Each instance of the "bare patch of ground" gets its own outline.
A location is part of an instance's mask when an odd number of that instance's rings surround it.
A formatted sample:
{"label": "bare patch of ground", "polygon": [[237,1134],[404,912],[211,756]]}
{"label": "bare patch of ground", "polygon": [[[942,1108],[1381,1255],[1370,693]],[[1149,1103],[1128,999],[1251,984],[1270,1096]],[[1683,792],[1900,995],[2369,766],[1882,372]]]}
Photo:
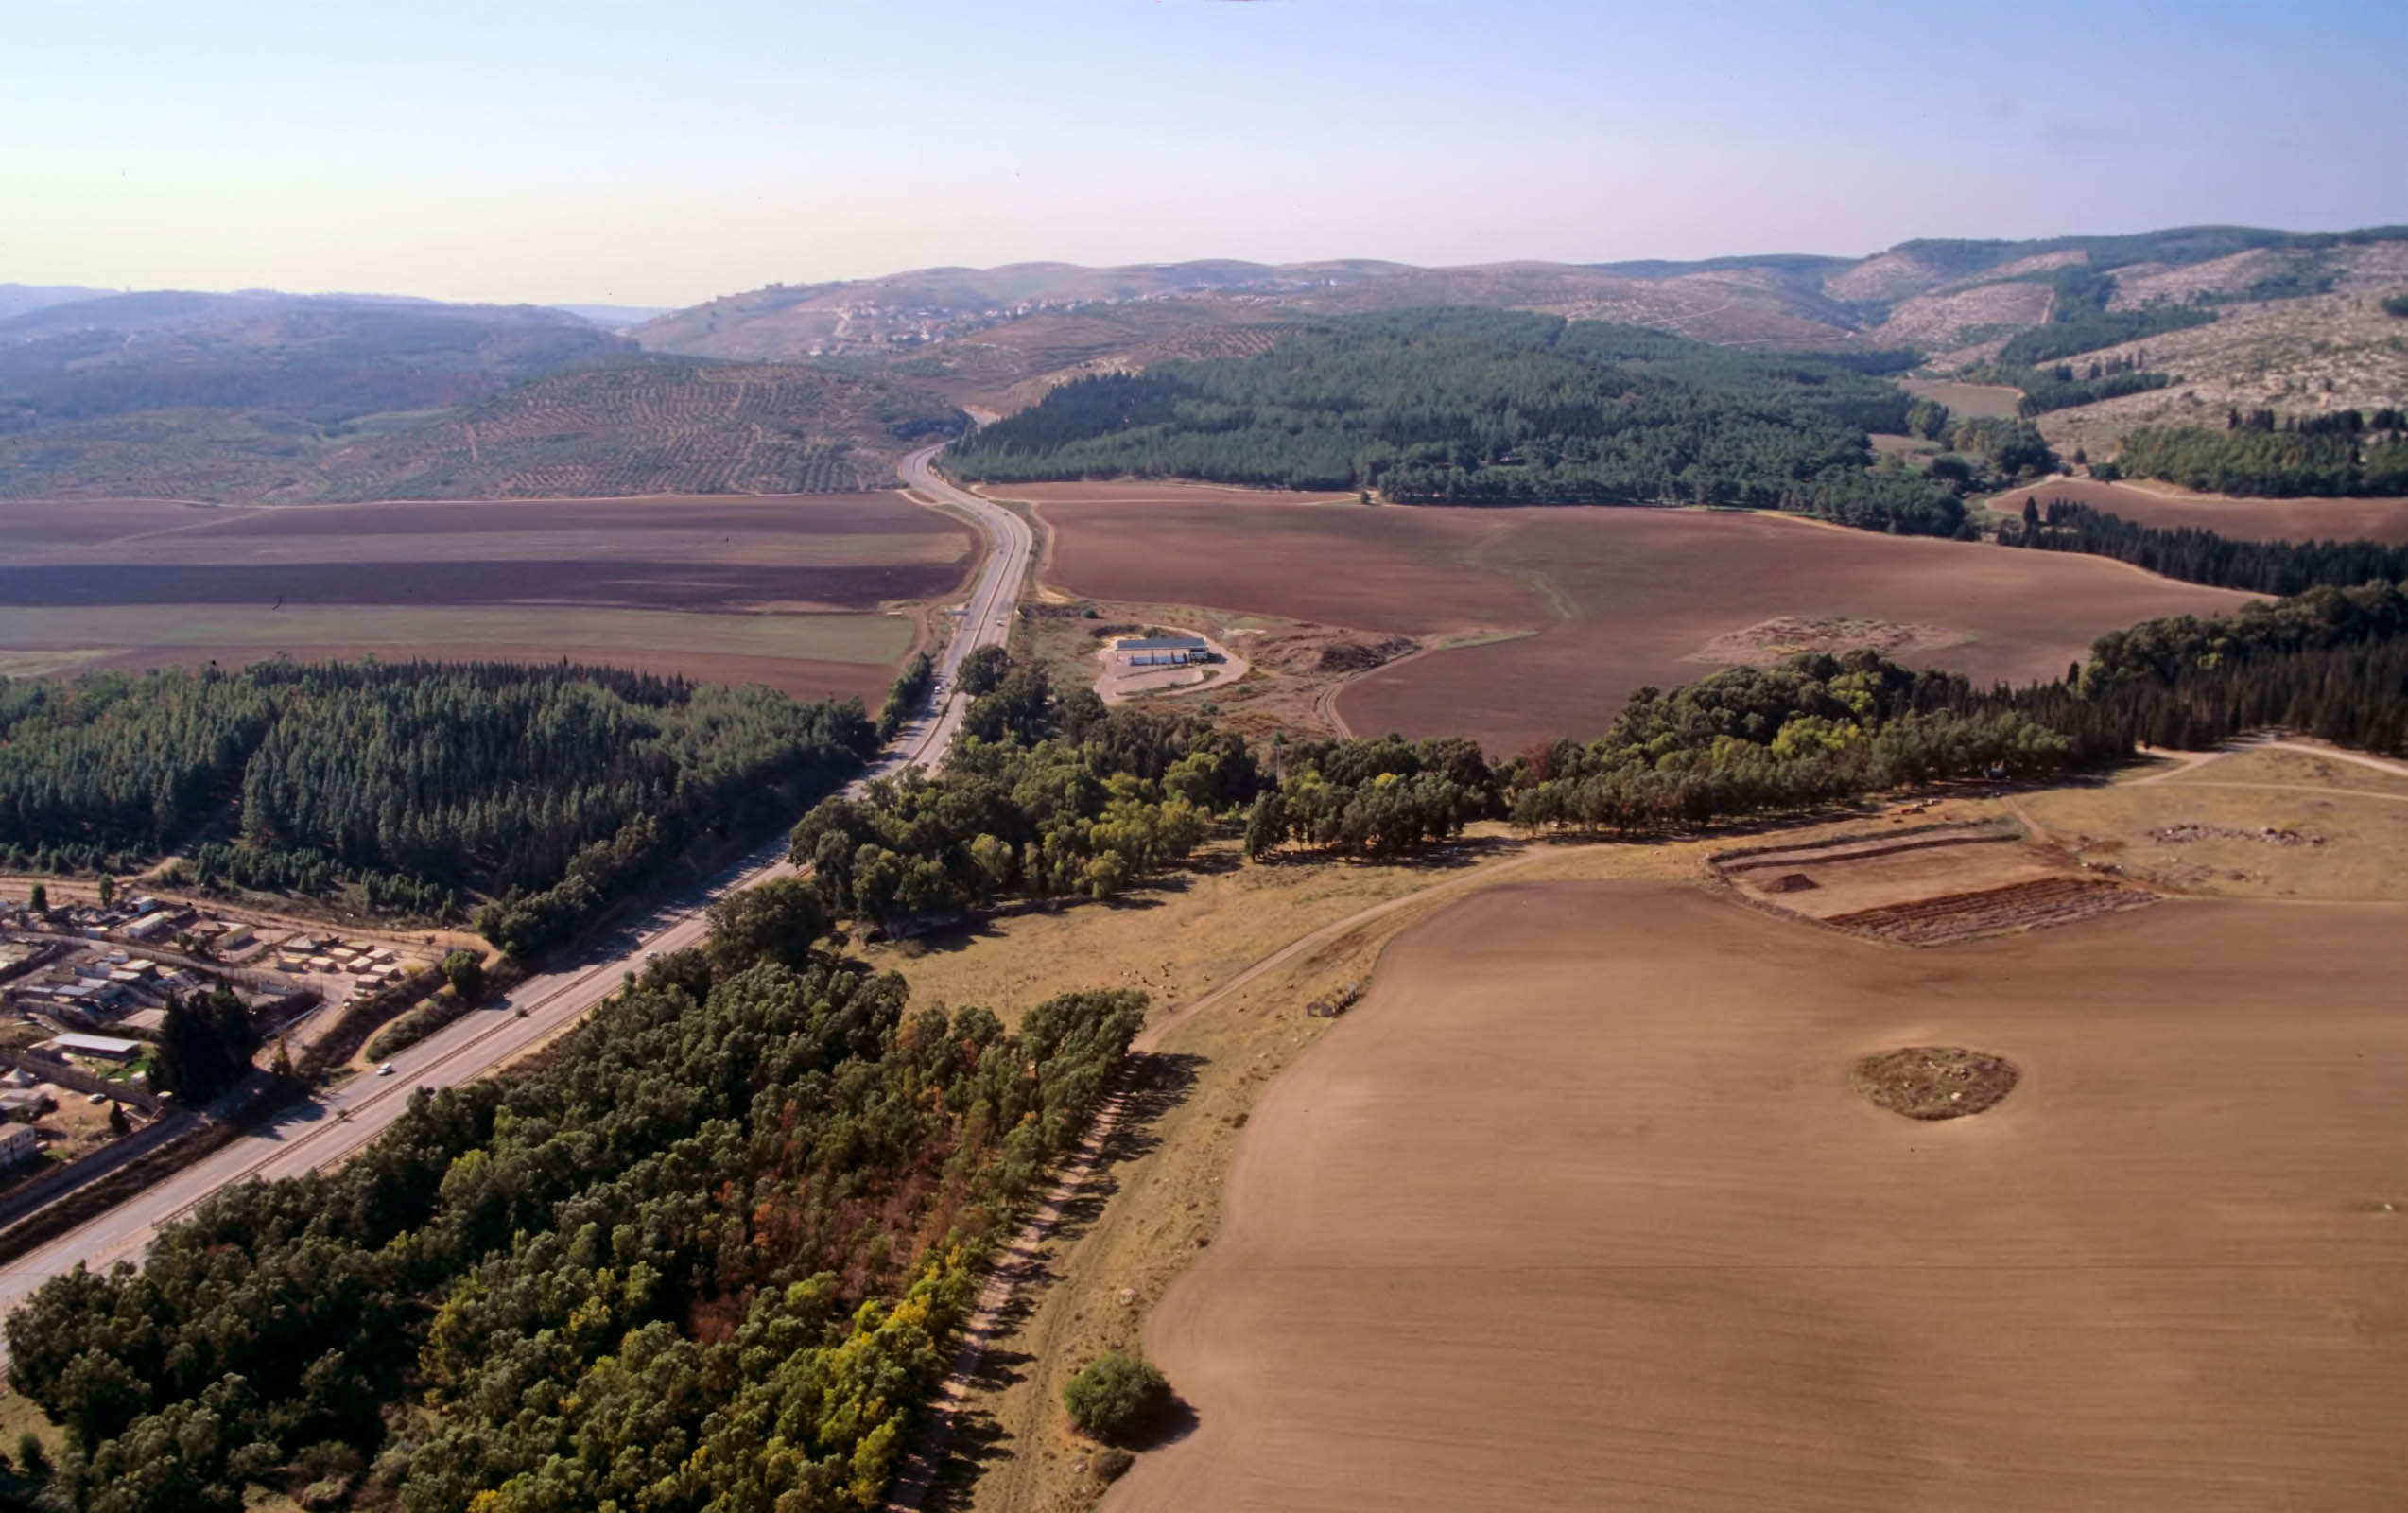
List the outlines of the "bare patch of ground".
{"label": "bare patch of ground", "polygon": [[1809,652],[1837,653],[1870,650],[1891,658],[1963,644],[1972,637],[1936,626],[1905,624],[1844,617],[1816,617],[1782,616],[1716,636],[1690,655],[1693,660],[1726,665],[1769,666],[1787,657]]}
{"label": "bare patch of ground", "polygon": [[2157,780],[2054,789],[2019,797],[2016,804],[2082,867],[2158,890],[2225,897],[2328,901],[2408,899],[2408,779],[2312,753],[2279,749],[2246,751],[2201,761]]}
{"label": "bare patch of ground", "polygon": [[1902,379],[1899,385],[1914,395],[1945,405],[1954,415],[2016,417],[2023,396],[2019,390],[2004,386],[1973,384],[1951,380],[1923,379]]}
{"label": "bare patch of ground", "polygon": [[2056,876],[1993,887],[1935,896],[1827,917],[1825,923],[1851,932],[1907,945],[1929,946],[2064,924],[2155,903],[2157,896],[2102,878],[2072,876]]}
{"label": "bare patch of ground", "polygon": [[1918,294],[1897,303],[1882,324],[1869,333],[1869,339],[1880,345],[1911,345],[1932,350],[1949,348],[1992,327],[2019,327],[2038,324],[2047,319],[2053,296],[2051,286],[2040,282],[1999,282],[1951,291]]}
{"label": "bare patch of ground", "polygon": [[1715,873],[1757,906],[1810,919],[1853,933],[1906,945],[1934,946],[1985,935],[2043,928],[2156,902],[2157,895],[2083,872],[2053,848],[2027,843],[2019,829],[1987,823],[1911,826],[1895,831],[1859,830],[1794,845],[1749,848],[1715,858]]}
{"label": "bare patch of ground", "polygon": [[1116,636],[1105,636],[1096,654],[1100,665],[1093,686],[1107,705],[1144,697],[1192,691],[1200,687],[1232,685],[1243,679],[1251,664],[1207,635],[1186,627],[1146,626],[1140,635],[1199,635],[1215,660],[1183,666],[1140,668],[1125,665],[1115,651]]}
{"label": "bare patch of ground", "polygon": [[1851,1084],[1860,1094],[1885,1110],[1926,1122],[1971,1116],[1994,1106],[2013,1089],[2019,1076],[2017,1068],[2004,1058],[1958,1047],[1916,1046],[1866,1055],[1851,1067]]}

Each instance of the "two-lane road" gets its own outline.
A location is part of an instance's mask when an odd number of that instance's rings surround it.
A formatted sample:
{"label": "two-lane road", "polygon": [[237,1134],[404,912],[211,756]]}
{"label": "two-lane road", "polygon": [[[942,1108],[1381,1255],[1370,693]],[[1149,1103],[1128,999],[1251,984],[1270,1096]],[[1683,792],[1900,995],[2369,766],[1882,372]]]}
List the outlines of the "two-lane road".
{"label": "two-lane road", "polygon": [[[370,1140],[404,1111],[412,1089],[458,1085],[489,1073],[574,1023],[650,955],[695,944],[705,932],[707,903],[725,893],[790,872],[781,836],[720,875],[587,947],[577,961],[522,983],[496,1005],[476,1011],[392,1059],[392,1076],[362,1076],[229,1145],[51,1243],[0,1268],[0,1313],[49,1278],[81,1262],[96,1268],[137,1257],[156,1230],[228,1183],[301,1174],[340,1159]],[[867,776],[941,761],[959,727],[961,712],[958,672],[976,647],[1004,643],[1032,548],[1031,527],[1013,513],[952,486],[934,472],[932,445],[903,460],[902,475],[911,487],[975,519],[987,538],[989,550],[938,665],[944,689],[933,709],[906,730]]]}

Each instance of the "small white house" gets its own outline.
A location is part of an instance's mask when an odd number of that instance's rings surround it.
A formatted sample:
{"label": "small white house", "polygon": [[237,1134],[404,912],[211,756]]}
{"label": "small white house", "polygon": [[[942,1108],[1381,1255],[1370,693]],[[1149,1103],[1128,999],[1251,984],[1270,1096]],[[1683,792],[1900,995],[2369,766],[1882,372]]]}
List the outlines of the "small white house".
{"label": "small white house", "polygon": [[39,1134],[28,1124],[13,1124],[0,1129],[0,1166],[10,1166],[39,1156],[41,1148]]}

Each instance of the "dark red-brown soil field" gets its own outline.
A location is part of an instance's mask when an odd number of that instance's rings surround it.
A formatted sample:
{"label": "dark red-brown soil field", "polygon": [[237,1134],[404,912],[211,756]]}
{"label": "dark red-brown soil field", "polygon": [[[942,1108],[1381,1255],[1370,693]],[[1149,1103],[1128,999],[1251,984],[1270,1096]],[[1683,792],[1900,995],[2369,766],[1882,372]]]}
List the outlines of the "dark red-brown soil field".
{"label": "dark red-brown soil field", "polygon": [[[1568,882],[1498,887],[1398,937],[1363,1001],[1256,1104],[1238,1150],[1220,1230],[1150,1318],[1146,1344],[1193,1414],[1192,1433],[1144,1456],[1105,1503],[1108,1511],[1726,1509],[2387,1510],[2408,1505],[2408,1221],[2406,1217],[2408,1017],[2396,1011],[2400,907],[2182,901],[2033,934],[1914,952],[1782,923],[1677,885]],[[1975,1047],[2018,1069],[2013,1092],[1984,1113],[1934,1124],[1897,1117],[1857,1095],[1850,1070],[1863,1055],[1919,1045]]]}
{"label": "dark red-brown soil field", "polygon": [[2113,483],[2084,479],[2054,482],[2012,491],[1990,501],[1992,509],[2018,514],[2027,496],[2044,506],[2052,499],[2071,499],[2137,523],[2168,529],[2196,528],[2230,538],[2255,540],[2369,540],[2394,545],[2408,544],[2408,498],[2243,498],[2192,494],[2165,485]]}
{"label": "dark red-brown soil field", "polygon": [[1911,660],[1953,669],[1982,681],[2059,677],[2100,634],[2155,616],[2228,612],[2250,596],[2166,581],[2105,560],[1927,539],[1891,537],[1758,514],[1627,509],[1470,509],[1297,503],[1293,496],[1229,491],[1138,497],[1116,485],[1065,485],[1028,491],[1057,532],[1048,580],[1069,592],[1133,602],[1199,605],[1416,635],[1426,641],[1513,635],[1438,651],[1368,673],[1341,695],[1337,710],[1357,733],[1471,734],[1500,753],[1561,736],[1594,737],[1637,687],[1692,682],[1721,665],[1696,657],[1709,640],[1777,617],[1892,623],[1920,628]]}
{"label": "dark red-brown soil field", "polygon": [[141,499],[0,505],[0,648],[61,668],[249,661],[267,654],[483,656],[599,661],[721,681],[761,681],[798,694],[876,693],[914,638],[911,624],[880,610],[945,597],[959,589],[975,559],[976,534],[963,523],[884,493],[783,496],[628,498],[220,508]]}

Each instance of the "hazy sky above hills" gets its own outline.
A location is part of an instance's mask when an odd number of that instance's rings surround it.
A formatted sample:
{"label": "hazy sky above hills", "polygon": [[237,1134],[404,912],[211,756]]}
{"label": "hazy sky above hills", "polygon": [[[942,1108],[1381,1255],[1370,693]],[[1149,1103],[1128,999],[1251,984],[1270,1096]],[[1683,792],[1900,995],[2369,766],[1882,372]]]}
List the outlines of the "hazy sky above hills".
{"label": "hazy sky above hills", "polygon": [[369,7],[174,2],[18,8],[0,29],[0,281],[138,287],[375,290],[458,299],[680,304],[747,287],[949,264],[1370,256],[1418,262],[1702,256],[1779,251],[1863,253],[1914,235],[2029,236],[2218,221],[2322,230],[2408,219],[2408,43],[2395,3],[2038,3],[2016,7],[1366,0],[789,0]]}

